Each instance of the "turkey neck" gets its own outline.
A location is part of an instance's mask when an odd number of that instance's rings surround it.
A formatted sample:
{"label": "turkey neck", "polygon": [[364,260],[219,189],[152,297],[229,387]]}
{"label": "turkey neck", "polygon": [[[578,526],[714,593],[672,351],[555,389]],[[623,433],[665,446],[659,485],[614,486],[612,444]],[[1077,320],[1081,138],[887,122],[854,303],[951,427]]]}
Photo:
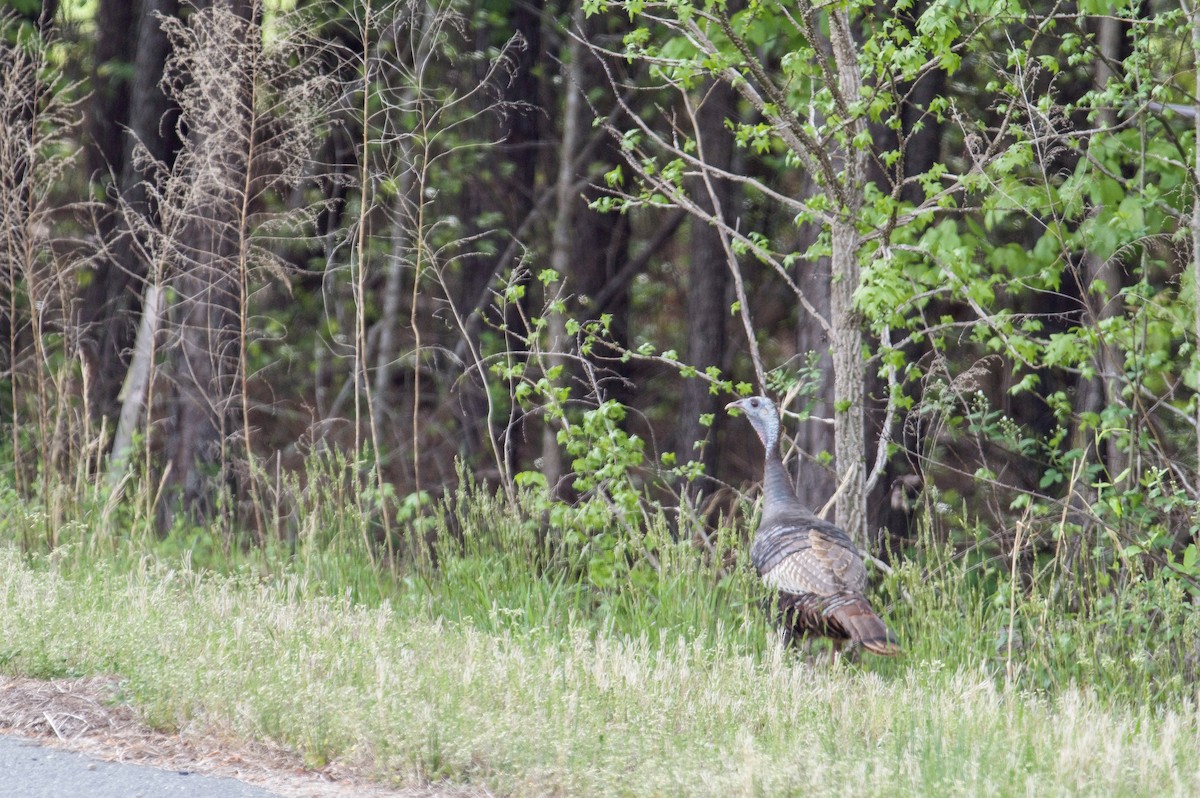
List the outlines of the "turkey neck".
{"label": "turkey neck", "polygon": [[764,493],[764,514],[769,515],[781,511],[790,505],[794,505],[798,502],[787,471],[782,462],[779,452],[777,441],[772,441],[767,450],[765,461],[763,489]]}

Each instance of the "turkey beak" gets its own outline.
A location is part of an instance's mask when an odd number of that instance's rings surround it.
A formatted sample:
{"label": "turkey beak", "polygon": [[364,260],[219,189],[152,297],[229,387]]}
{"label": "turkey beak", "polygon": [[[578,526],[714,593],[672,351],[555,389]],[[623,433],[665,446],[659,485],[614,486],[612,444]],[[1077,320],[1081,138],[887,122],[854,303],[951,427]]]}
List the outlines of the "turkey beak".
{"label": "turkey beak", "polygon": [[741,404],[741,400],[737,400],[727,404],[724,408],[728,411],[736,409],[741,411],[742,407]]}

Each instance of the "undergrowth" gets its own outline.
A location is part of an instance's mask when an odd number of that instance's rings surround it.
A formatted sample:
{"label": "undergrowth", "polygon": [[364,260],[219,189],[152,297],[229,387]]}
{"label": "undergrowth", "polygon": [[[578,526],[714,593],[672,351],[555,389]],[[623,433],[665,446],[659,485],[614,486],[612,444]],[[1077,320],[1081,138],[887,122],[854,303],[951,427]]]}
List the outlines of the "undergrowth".
{"label": "undergrowth", "polygon": [[45,540],[46,515],[6,493],[0,555],[0,669],[42,677],[113,673],[123,679],[130,699],[151,723],[168,729],[199,725],[296,748],[314,765],[339,759],[397,784],[451,779],[520,794],[771,794],[825,786],[849,794],[931,794],[1038,791],[1107,794],[1189,793],[1200,787],[1200,774],[1185,760],[1200,742],[1194,675],[1200,626],[1183,584],[1159,573],[1132,580],[1082,612],[1037,581],[1012,594],[1002,563],[990,566],[924,534],[912,556],[878,577],[872,599],[904,643],[904,657],[829,664],[820,644],[785,651],[765,619],[762,589],[746,563],[743,518],[721,528],[711,550],[672,538],[663,517],[650,517],[640,540],[654,567],[629,569],[619,584],[590,572],[587,547],[546,522],[537,492],[522,493],[517,506],[476,486],[426,508],[390,546],[377,540],[368,515],[340,517],[310,491],[291,538],[230,543],[218,531],[180,527],[161,540],[134,518],[104,519],[104,505],[82,501],[56,522],[53,546]]}

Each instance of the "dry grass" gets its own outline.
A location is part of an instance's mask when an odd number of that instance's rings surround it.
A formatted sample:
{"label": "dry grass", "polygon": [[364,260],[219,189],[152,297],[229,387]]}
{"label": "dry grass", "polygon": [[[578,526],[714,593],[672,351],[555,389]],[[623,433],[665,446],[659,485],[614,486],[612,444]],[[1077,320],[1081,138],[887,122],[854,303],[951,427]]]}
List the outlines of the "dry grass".
{"label": "dry grass", "polygon": [[767,795],[806,792],[848,795],[1017,794],[1062,795],[1190,795],[1200,792],[1200,717],[1193,702],[1170,709],[1114,706],[1086,688],[1067,689],[1051,699],[1003,687],[990,664],[943,671],[935,661],[912,661],[893,679],[854,669],[819,669],[775,647],[764,656],[741,653],[720,636],[686,640],[616,639],[572,629],[534,629],[521,633],[484,633],[470,622],[432,619],[405,607],[362,608],[346,600],[308,597],[304,581],[203,578],[187,570],[147,565],[133,576],[97,570],[89,576],[66,578],[50,567],[29,568],[13,550],[0,551],[0,660],[7,670],[44,675],[119,673],[121,694],[150,724],[190,739],[241,740],[278,752],[281,745],[316,771],[334,765],[340,773],[367,773],[394,786],[415,788],[444,783],[514,795]]}
{"label": "dry grass", "polygon": [[373,783],[334,764],[318,770],[305,768],[297,755],[282,748],[193,731],[169,734],[149,728],[122,698],[121,679],[103,676],[46,680],[0,676],[0,733],[36,738],[43,744],[78,751],[108,761],[128,762],[175,771],[185,771],[241,780],[290,798],[449,798],[486,795],[486,791],[437,786],[393,790]]}

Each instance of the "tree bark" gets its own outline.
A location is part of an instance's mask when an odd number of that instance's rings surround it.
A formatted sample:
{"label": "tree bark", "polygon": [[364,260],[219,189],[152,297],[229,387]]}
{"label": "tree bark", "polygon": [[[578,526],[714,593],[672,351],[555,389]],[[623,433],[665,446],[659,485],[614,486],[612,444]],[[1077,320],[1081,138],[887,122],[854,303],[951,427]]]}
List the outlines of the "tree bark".
{"label": "tree bark", "polygon": [[[416,142],[420,152],[415,151],[413,138],[407,130],[401,130],[392,144],[399,152],[396,196],[392,221],[391,252],[387,262],[382,312],[378,325],[379,332],[372,403],[373,438],[376,446],[382,445],[381,422],[388,407],[393,367],[398,354],[397,336],[404,284],[403,276],[407,266],[413,270],[414,303],[419,280],[421,247],[424,221],[421,211],[426,200],[414,191],[420,174],[423,178],[426,143]],[[428,62],[426,48],[434,44],[431,32],[439,12],[423,3],[418,14],[421,29],[410,33],[419,43],[411,67],[414,74],[399,92],[398,110],[410,109],[422,99],[417,95],[424,85],[424,69]],[[419,382],[421,354],[418,350],[414,366],[414,385]],[[419,410],[419,397],[414,397],[414,419]],[[414,242],[417,250],[417,258],[413,257]]]}
{"label": "tree bark", "polygon": [[88,151],[88,163],[93,179],[105,186],[105,175],[110,172],[118,178],[122,171],[125,154],[123,129],[128,123],[131,91],[127,68],[133,68],[136,56],[137,18],[141,3],[127,0],[100,0],[95,16],[96,28],[91,77],[92,91],[87,111],[87,127],[91,142]]}
{"label": "tree bark", "polygon": [[[867,177],[867,153],[852,143],[865,131],[866,120],[856,115],[849,124],[847,150],[842,154],[844,177],[841,184],[841,209],[831,226],[831,261],[830,322],[833,329],[831,351],[834,372],[835,454],[839,483],[836,501],[836,521],[860,547],[865,546],[865,443],[864,439],[866,364],[863,354],[862,318],[854,303],[854,294],[861,280],[858,251],[861,243],[856,226],[863,199],[862,188]],[[843,8],[830,10],[830,36],[841,98],[847,105],[861,97],[862,81],[848,15]]]}
{"label": "tree bark", "polygon": [[[692,221],[686,304],[687,344],[687,363],[703,372],[708,367],[724,365],[727,338],[725,321],[729,314],[728,290],[729,274],[721,232],[713,225],[695,217]],[[715,430],[719,397],[711,393],[707,381],[691,379],[682,382],[679,424],[675,449],[678,462],[682,464],[694,459],[703,464],[706,476],[713,477],[720,459],[719,438]],[[722,80],[708,85],[702,93],[694,124],[705,162],[713,168],[728,171],[732,167],[734,151],[732,135],[725,122],[736,115],[736,92]],[[705,215],[728,221],[733,211],[735,190],[728,181],[713,177],[708,181],[695,177],[688,188]],[[701,415],[714,415],[713,427],[701,424]],[[691,486],[691,492],[696,495],[706,482]]]}
{"label": "tree bark", "polygon": [[[557,201],[551,237],[550,265],[563,281],[571,274],[571,243],[576,206],[579,201],[573,190],[575,182],[574,162],[580,139],[582,75],[581,63],[582,49],[577,38],[569,34],[562,73],[564,95],[562,128],[556,177]],[[552,493],[556,492],[565,470],[562,450],[557,440],[556,413],[566,409],[555,406],[557,400],[543,401],[547,411],[542,432],[541,470]],[[548,370],[564,370],[568,363],[562,353],[568,344],[565,318],[562,312],[551,309],[548,314],[549,336],[545,365]],[[582,6],[572,13],[572,28],[577,28],[582,20]]]}
{"label": "tree bark", "polygon": [[[587,177],[620,161],[622,156],[615,142],[601,128],[594,131],[599,135],[583,140],[590,119],[585,106],[580,124],[579,145],[573,169],[582,191],[577,191],[571,248],[571,290],[576,300],[570,305],[579,319],[597,319],[606,314],[610,316],[609,335],[618,346],[624,346],[629,339],[630,282],[644,270],[655,248],[668,238],[653,237],[647,248],[632,258],[630,252],[632,234],[629,214],[598,213],[589,206],[607,193]],[[592,51],[580,54],[579,74],[581,99],[594,98],[609,86],[603,55]],[[610,358],[604,365],[601,383],[605,397],[627,405],[632,399],[625,364]],[[577,25],[588,45],[621,35],[628,23],[608,15],[594,15]],[[597,116],[612,118],[608,108],[594,108]]]}
{"label": "tree bark", "polygon": [[[872,136],[880,153],[899,148],[902,154],[899,173],[888,173],[877,158],[871,161],[871,178],[882,193],[893,194],[896,180],[907,181],[930,170],[940,157],[945,124],[928,111],[931,102],[945,92],[946,73],[939,68],[926,73],[910,84],[900,84],[896,95],[901,98],[900,129],[895,131],[881,121],[871,124]],[[907,528],[911,515],[907,508],[912,492],[919,490],[920,480],[910,473],[910,466],[900,458],[892,458],[884,464],[881,477],[866,496],[866,538],[871,546],[878,549],[878,532],[889,529],[894,540],[903,536],[898,532]],[[876,371],[867,373],[867,442],[878,441],[882,435],[903,442],[911,462],[918,460],[914,454],[923,450],[919,423],[906,428],[901,420],[893,418],[890,429],[883,429],[889,418],[890,386]],[[925,201],[924,190],[920,182],[905,182],[898,197],[916,208]],[[910,360],[920,360],[929,350],[929,342],[925,341],[905,347]],[[929,4],[920,2],[906,18],[906,24],[915,32],[916,20]],[[873,471],[878,466],[869,458],[880,450],[868,444],[868,468]],[[919,401],[920,383],[905,386]]]}
{"label": "tree bark", "polygon": [[[1120,315],[1122,306],[1114,298],[1119,294],[1124,282],[1123,270],[1116,254],[1103,261],[1090,252],[1084,252],[1082,259],[1081,299],[1091,320],[1097,327],[1104,321]],[[1081,393],[1080,410],[1100,413],[1104,407],[1119,406],[1124,365],[1118,352],[1101,337],[1098,341],[1097,369],[1100,375],[1086,382]],[[1121,21],[1113,17],[1102,17],[1098,22],[1097,39],[1101,57],[1095,61],[1094,80],[1096,88],[1103,88],[1115,75],[1112,65],[1121,59],[1125,44]],[[1128,459],[1116,436],[1108,435],[1098,445],[1100,458],[1107,468],[1110,481],[1125,471]],[[1118,123],[1115,110],[1109,109],[1101,113],[1102,124],[1110,129]],[[1090,451],[1092,441],[1085,444]],[[1104,290],[1096,290],[1102,284]]]}
{"label": "tree bark", "polygon": [[[1103,322],[1122,314],[1122,302],[1117,299],[1124,285],[1124,270],[1116,253],[1103,261],[1090,252],[1084,252],[1082,259],[1081,298],[1091,323],[1098,329]],[[1099,336],[1096,363],[1098,375],[1082,386],[1080,404],[1081,411],[1099,413],[1106,407],[1121,406],[1120,392],[1123,386],[1124,362],[1118,351]],[[1103,17],[1098,20],[1097,40],[1101,57],[1096,60],[1093,75],[1096,89],[1102,89],[1115,75],[1112,65],[1123,59],[1126,43],[1121,21],[1114,17]],[[1098,454],[1112,480],[1124,471],[1129,460],[1117,436],[1107,435],[1098,444]],[[1117,115],[1114,109],[1105,109],[1100,116],[1103,127],[1111,129],[1117,125]],[[1084,442],[1085,450],[1092,451],[1094,439]]]}
{"label": "tree bark", "polygon": [[860,282],[860,270],[858,260],[858,236],[853,219],[836,221],[832,227],[832,243],[830,305],[832,327],[831,354],[834,377],[835,458],[839,483],[835,505],[836,523],[847,531],[860,547],[865,544],[865,490],[864,389],[866,374],[861,327],[861,316],[854,304],[854,294]]}
{"label": "tree bark", "polygon": [[141,319],[135,341],[134,351],[119,398],[121,407],[107,470],[107,479],[110,487],[116,487],[126,475],[131,454],[134,435],[141,426],[146,405],[147,393],[153,369],[155,341],[163,311],[163,295],[160,284],[151,283],[146,289]]}
{"label": "tree bark", "polygon": [[[536,189],[539,147],[542,142],[540,80],[538,68],[542,53],[542,26],[545,9],[544,0],[515,3],[510,7],[509,20],[513,30],[520,35],[524,45],[516,55],[516,63],[505,98],[511,104],[503,148],[513,168],[512,178],[507,182],[506,209],[509,229],[514,229],[533,207]],[[529,464],[541,449],[541,436],[534,426],[540,420],[514,408],[514,417],[505,434],[506,473],[520,471],[520,464]],[[505,323],[509,331],[520,331],[523,325],[522,317],[529,318],[532,295],[529,291],[506,312]],[[509,350],[517,353],[515,360],[525,360],[524,344],[518,335],[510,334],[505,337]]]}

